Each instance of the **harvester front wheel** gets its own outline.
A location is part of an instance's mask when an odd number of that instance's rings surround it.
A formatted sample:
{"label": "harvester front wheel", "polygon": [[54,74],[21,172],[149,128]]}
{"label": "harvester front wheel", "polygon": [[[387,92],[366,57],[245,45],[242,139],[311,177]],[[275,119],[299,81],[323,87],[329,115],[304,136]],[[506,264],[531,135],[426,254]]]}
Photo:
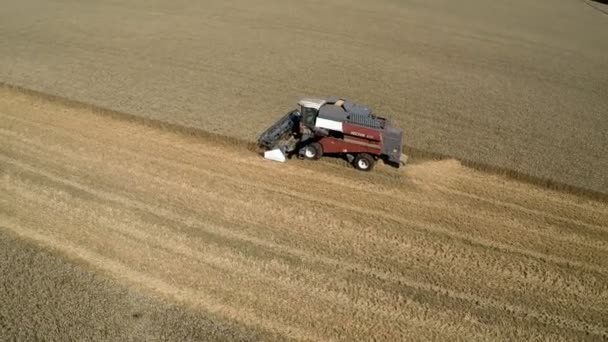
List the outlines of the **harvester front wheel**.
{"label": "harvester front wheel", "polygon": [[313,142],[304,147],[304,158],[312,160],[316,160],[320,159],[323,153],[323,150],[322,145],[316,142]]}
{"label": "harvester front wheel", "polygon": [[367,172],[372,170],[374,166],[375,162],[374,158],[370,155],[366,153],[359,153],[355,158],[353,163],[355,168],[362,171],[366,171]]}

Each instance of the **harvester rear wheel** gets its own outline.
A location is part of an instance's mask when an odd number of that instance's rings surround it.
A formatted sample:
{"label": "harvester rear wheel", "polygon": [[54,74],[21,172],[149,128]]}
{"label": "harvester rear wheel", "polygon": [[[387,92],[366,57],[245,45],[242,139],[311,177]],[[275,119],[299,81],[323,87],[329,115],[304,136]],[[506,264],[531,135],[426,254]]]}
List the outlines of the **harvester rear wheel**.
{"label": "harvester rear wheel", "polygon": [[355,168],[359,170],[368,172],[372,170],[374,166],[375,162],[374,158],[370,155],[366,153],[359,153],[355,158],[353,164]]}
{"label": "harvester rear wheel", "polygon": [[304,147],[304,157],[307,159],[313,160],[317,160],[321,158],[323,153],[323,150],[322,145],[316,142],[313,142]]}

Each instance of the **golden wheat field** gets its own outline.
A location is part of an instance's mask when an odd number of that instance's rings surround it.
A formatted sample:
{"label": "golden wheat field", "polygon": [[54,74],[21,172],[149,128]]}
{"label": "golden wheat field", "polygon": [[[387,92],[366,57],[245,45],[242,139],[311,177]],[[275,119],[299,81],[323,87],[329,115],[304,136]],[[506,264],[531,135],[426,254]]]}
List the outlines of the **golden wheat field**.
{"label": "golden wheat field", "polygon": [[[97,0],[19,0],[0,5],[0,340],[175,341],[264,341],[287,340],[336,341],[608,341],[608,6],[588,0],[461,0],[205,0]],[[341,160],[270,162],[252,151],[255,136],[294,105],[299,96],[343,96],[368,105],[403,128],[409,165],[397,170],[381,164],[371,173],[358,172]]]}
{"label": "golden wheat field", "polygon": [[[379,164],[374,173],[362,173],[334,161],[274,163],[261,158],[243,145],[219,138],[187,135],[59,101],[4,87],[0,92],[0,220],[2,244],[34,255],[9,258],[8,274],[27,284],[26,290],[16,291],[6,278],[4,287],[17,298],[1,298],[16,308],[1,307],[4,334],[28,336],[27,329],[41,325],[44,338],[87,335],[96,338],[204,339],[389,340],[601,340],[608,337],[608,204],[541,188],[463,167],[457,160],[420,160],[399,171]],[[37,312],[37,321],[13,322],[11,310],[18,316],[29,310]],[[50,298],[30,309],[33,299],[22,296],[37,289],[46,295],[34,294],[34,298]],[[109,303],[94,304],[107,292]],[[39,255],[49,255],[49,270]],[[19,268],[35,282],[25,282]],[[74,306],[74,318],[63,312]],[[61,293],[77,288],[81,294]],[[177,305],[165,315],[163,307]],[[99,295],[89,295],[92,289],[100,289]]]}

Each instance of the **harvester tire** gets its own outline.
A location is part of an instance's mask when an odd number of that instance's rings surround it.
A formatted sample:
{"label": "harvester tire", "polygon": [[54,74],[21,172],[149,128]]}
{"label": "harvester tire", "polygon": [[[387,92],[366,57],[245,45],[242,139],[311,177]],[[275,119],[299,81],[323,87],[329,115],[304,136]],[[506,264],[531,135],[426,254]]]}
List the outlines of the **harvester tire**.
{"label": "harvester tire", "polygon": [[359,170],[367,172],[371,171],[373,169],[375,162],[374,158],[370,155],[366,153],[359,153],[355,158],[353,162],[354,167]]}
{"label": "harvester tire", "polygon": [[304,147],[304,157],[307,159],[313,160],[317,160],[321,158],[323,154],[323,150],[322,145],[316,142],[313,142]]}

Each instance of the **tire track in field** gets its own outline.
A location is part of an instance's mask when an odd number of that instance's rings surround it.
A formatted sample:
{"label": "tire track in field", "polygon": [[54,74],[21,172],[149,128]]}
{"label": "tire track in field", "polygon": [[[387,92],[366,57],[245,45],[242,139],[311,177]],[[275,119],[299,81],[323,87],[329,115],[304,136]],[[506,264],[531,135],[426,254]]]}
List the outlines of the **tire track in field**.
{"label": "tire track in field", "polygon": [[[391,281],[421,290],[430,291],[474,303],[480,303],[498,310],[502,310],[525,317],[532,317],[540,321],[565,328],[582,331],[592,331],[602,334],[607,333],[601,326],[591,327],[582,322],[562,317],[548,317],[529,308],[522,307],[508,303],[502,303],[495,300],[467,293],[460,293],[448,288],[426,283],[422,283],[390,274],[380,270],[370,269],[365,266],[337,260],[325,257],[321,258],[313,256],[302,250],[295,251],[291,248],[287,248],[264,241],[241,235],[228,234],[239,239],[245,239],[251,242],[255,242],[261,246],[302,257],[309,261],[319,262],[356,271],[364,275],[369,274],[387,281]],[[13,163],[31,172],[37,173],[54,181],[66,184],[107,200],[117,202],[121,205],[155,213],[181,223],[181,218],[175,216],[169,211],[153,207],[149,207],[144,203],[126,199],[83,186],[75,182],[65,180],[60,177],[48,173],[16,161],[10,161],[0,157],[7,163]],[[222,227],[214,227],[214,232],[221,232],[225,235],[229,230]]]}

